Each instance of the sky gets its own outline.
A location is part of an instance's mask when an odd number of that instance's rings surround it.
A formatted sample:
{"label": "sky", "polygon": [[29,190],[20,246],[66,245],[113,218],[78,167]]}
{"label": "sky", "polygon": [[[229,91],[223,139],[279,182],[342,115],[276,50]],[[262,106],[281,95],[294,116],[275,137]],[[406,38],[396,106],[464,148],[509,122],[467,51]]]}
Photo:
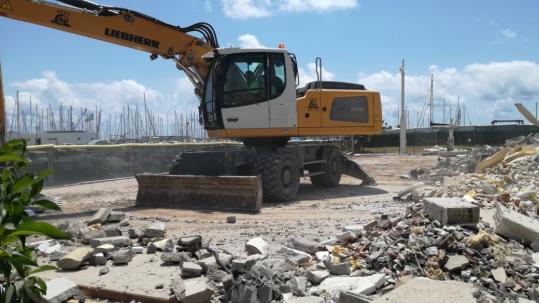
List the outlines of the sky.
{"label": "sky", "polygon": [[[434,79],[435,122],[446,122],[458,103],[466,107],[467,123],[486,124],[495,119],[523,119],[513,105],[520,101],[533,112],[539,99],[539,39],[537,35],[539,1],[525,0],[516,2],[498,0],[454,1],[426,0],[393,1],[387,0],[147,0],[95,0],[99,3],[136,10],[175,25],[184,26],[203,21],[213,24],[222,47],[276,47],[281,43],[298,58],[301,82],[306,83],[316,78],[313,63],[316,57],[323,57],[324,79],[360,83],[381,92],[385,122],[395,126],[400,98],[400,64],[405,59],[406,81],[406,99],[411,125],[417,125],[417,117],[424,107],[431,75]],[[162,59],[151,61],[146,53],[38,26],[0,17],[0,53],[8,111],[12,109],[16,91],[20,91],[21,103],[31,100],[35,104],[56,106],[60,104],[94,108],[96,104],[106,112],[120,112],[123,106],[143,106],[144,93],[150,107],[163,115],[175,111],[192,111],[198,106],[190,82],[170,61]],[[446,117],[442,114],[445,99]]]}

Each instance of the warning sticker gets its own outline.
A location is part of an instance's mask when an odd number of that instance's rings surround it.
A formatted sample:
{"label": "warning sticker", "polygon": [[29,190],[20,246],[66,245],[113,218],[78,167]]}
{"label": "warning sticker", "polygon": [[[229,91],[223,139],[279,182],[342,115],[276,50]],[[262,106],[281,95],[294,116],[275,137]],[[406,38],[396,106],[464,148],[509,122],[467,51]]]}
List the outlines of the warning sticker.
{"label": "warning sticker", "polygon": [[11,11],[12,10],[12,6],[9,0],[5,0],[1,5],[0,3],[0,9],[9,10]]}

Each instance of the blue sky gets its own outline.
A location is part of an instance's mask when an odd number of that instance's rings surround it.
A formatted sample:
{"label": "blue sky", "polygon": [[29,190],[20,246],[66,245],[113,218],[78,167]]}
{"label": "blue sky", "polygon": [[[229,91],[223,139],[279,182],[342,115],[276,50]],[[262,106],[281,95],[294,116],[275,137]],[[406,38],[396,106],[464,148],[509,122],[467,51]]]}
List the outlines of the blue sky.
{"label": "blue sky", "polygon": [[[222,46],[241,46],[258,45],[275,48],[281,41],[298,57],[303,80],[313,79],[312,63],[317,56],[322,56],[327,77],[337,80],[365,83],[369,88],[380,90],[383,96],[385,121],[395,125],[399,89],[398,70],[402,58],[406,59],[408,100],[411,116],[422,108],[431,72],[435,79],[435,101],[440,104],[445,97],[447,104],[456,104],[457,100],[467,105],[472,122],[485,124],[494,119],[521,119],[512,104],[518,100],[534,111],[539,95],[539,41],[537,37],[539,2],[530,0],[515,3],[508,1],[473,1],[305,0],[198,0],[172,1],[104,0],[103,4],[119,6],[139,11],[176,25],[185,26],[202,21],[211,23],[215,28]],[[148,93],[150,103],[166,112],[193,108],[195,103],[189,83],[171,62],[163,60],[150,61],[146,53],[0,17],[0,54],[8,103],[12,101],[17,89],[40,104],[59,103],[93,107],[96,101],[104,108],[113,111],[121,110],[121,105],[140,105],[142,91]]]}

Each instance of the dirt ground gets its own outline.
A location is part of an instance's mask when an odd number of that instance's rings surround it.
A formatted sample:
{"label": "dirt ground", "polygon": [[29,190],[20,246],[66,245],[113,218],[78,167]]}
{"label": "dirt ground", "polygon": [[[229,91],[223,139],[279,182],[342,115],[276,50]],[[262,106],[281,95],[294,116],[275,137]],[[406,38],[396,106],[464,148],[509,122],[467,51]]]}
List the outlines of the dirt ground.
{"label": "dirt ground", "polygon": [[[311,186],[308,179],[303,179],[297,199],[289,203],[264,205],[261,211],[255,214],[195,210],[134,208],[137,186],[134,178],[45,189],[44,193],[55,196],[63,201],[63,213],[43,216],[42,219],[53,223],[63,220],[84,220],[100,207],[109,207],[126,212],[132,226],[140,227],[155,221],[165,221],[168,236],[177,238],[182,236],[201,235],[204,242],[211,238],[213,247],[229,252],[234,255],[244,255],[244,244],[252,237],[261,236],[271,244],[272,253],[276,253],[282,246],[296,237],[304,237],[319,241],[325,240],[339,232],[343,226],[353,224],[363,224],[373,219],[373,213],[397,211],[401,206],[392,199],[398,191],[413,182],[398,178],[407,173],[413,168],[432,167],[436,161],[436,157],[428,156],[368,155],[362,155],[354,159],[377,179],[378,185],[373,187],[363,187],[358,185],[360,181],[344,176],[339,187],[328,189],[319,189]],[[97,272],[99,268],[90,267],[82,271],[67,273],[46,273],[43,277],[66,276],[81,284],[128,290],[156,296],[167,297],[169,292],[153,289],[156,283],[167,283],[177,269],[157,265],[161,263],[148,255],[140,255],[127,267],[111,268],[111,273],[100,277]],[[238,221],[234,224],[226,224],[226,217],[234,214]]]}

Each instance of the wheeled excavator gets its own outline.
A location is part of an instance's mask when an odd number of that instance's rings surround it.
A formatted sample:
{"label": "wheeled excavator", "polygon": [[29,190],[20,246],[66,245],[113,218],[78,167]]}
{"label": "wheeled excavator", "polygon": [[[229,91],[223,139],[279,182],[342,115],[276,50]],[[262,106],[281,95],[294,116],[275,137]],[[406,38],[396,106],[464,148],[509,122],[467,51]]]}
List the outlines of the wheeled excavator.
{"label": "wheeled excavator", "polygon": [[312,184],[318,187],[330,187],[338,185],[343,174],[361,179],[363,184],[371,184],[375,181],[358,165],[343,154],[334,142],[309,139],[315,137],[374,135],[381,134],[382,116],[380,94],[359,84],[341,82],[323,81],[321,59],[316,60],[317,80],[299,89],[298,65],[295,56],[283,47],[271,49],[220,48],[215,31],[209,23],[197,23],[186,27],[174,26],[139,12],[124,8],[100,5],[83,0],[0,0],[0,16],[40,25],[104,41],[149,53],[152,60],[159,58],[171,60],[179,70],[183,71],[194,85],[194,92],[200,101],[199,110],[200,120],[210,138],[236,139],[243,143],[241,148],[203,152],[187,152],[180,155],[167,175],[141,174],[136,176],[138,183],[137,205],[226,209],[230,210],[257,211],[263,201],[288,201],[296,197],[301,177],[309,177]]}

